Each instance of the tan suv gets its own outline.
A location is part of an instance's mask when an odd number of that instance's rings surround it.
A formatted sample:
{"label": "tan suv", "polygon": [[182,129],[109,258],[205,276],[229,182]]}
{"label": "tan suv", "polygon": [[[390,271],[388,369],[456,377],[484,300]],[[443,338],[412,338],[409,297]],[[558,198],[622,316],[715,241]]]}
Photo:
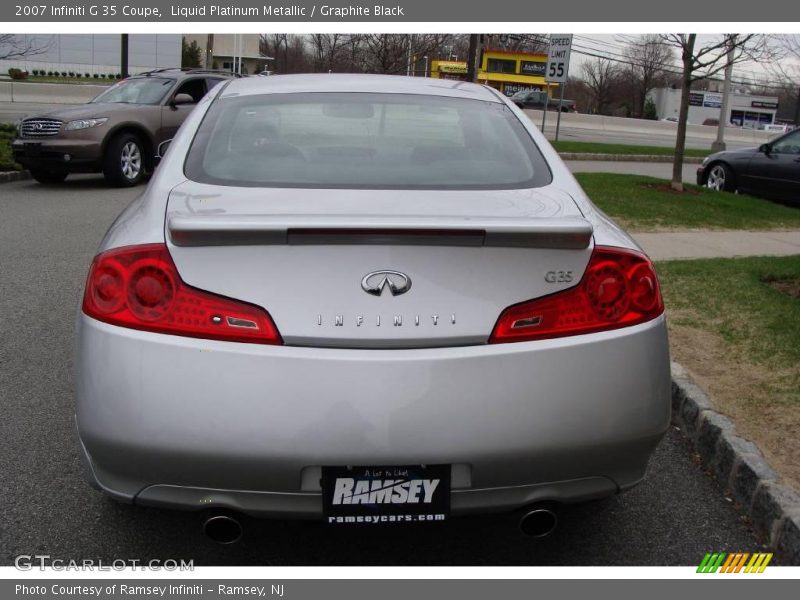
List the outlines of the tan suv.
{"label": "tan suv", "polygon": [[87,104],[63,108],[25,118],[19,123],[17,135],[12,144],[15,160],[30,171],[33,177],[41,183],[55,183],[63,181],[69,173],[102,172],[109,183],[120,187],[136,185],[155,165],[155,158],[159,144],[172,138],[180,125],[208,90],[234,76],[229,73],[195,69],[159,69],[124,79],[100,94]]}

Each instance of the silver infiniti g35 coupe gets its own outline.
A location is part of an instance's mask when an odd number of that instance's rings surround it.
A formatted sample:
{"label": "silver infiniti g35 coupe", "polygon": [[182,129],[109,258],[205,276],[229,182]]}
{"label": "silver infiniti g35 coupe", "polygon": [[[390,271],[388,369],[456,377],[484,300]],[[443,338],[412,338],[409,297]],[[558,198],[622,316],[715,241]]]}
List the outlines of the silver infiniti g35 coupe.
{"label": "silver infiniti g35 coupe", "polygon": [[144,194],[127,208],[108,231],[91,266],[77,326],[76,420],[90,482],[119,501],[173,508],[231,510],[257,516],[319,518],[328,523],[435,521],[457,514],[508,510],[600,498],[628,489],[643,479],[650,456],[668,426],[670,381],[665,313],[654,267],[628,235],[593,205],[543,136],[515,105],[492,88],[457,81],[385,76],[325,74],[243,78],[217,86],[199,104],[178,132]]}

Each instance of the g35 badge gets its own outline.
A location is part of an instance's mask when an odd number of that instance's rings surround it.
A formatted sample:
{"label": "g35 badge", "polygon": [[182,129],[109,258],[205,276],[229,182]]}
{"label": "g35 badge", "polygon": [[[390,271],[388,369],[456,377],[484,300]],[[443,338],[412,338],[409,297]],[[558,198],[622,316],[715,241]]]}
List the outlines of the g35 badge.
{"label": "g35 badge", "polygon": [[568,283],[573,281],[573,271],[569,270],[567,271],[559,270],[557,271],[550,271],[546,272],[545,277],[545,281],[549,283]]}

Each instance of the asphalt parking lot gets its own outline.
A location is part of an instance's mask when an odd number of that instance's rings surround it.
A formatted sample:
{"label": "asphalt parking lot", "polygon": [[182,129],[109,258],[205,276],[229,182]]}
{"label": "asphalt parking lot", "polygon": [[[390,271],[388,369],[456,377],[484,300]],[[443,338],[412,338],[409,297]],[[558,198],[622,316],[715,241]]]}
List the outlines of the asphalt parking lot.
{"label": "asphalt parking lot", "polygon": [[122,190],[107,188],[99,176],[72,176],[62,185],[45,187],[31,181],[0,185],[0,397],[3,409],[0,436],[0,565],[10,565],[18,554],[44,554],[63,559],[192,559],[197,564],[338,565],[342,564],[433,565],[697,565],[706,551],[753,551],[759,547],[746,522],[694,459],[679,432],[672,430],[656,452],[646,481],[629,493],[600,502],[570,507],[562,511],[560,529],[551,537],[537,541],[518,534],[513,516],[459,518],[437,526],[393,528],[378,526],[336,531],[316,522],[245,521],[245,538],[235,546],[218,546],[202,536],[199,515],[119,505],[89,488],[80,478],[72,415],[71,363],[74,319],[88,266],[103,233],[116,216],[144,187]]}

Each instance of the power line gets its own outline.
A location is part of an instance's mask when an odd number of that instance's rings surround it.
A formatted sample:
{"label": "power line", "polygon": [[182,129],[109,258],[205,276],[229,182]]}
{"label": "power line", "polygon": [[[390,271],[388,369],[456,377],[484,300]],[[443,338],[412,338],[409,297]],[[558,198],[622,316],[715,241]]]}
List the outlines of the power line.
{"label": "power line", "polygon": [[[678,76],[683,76],[682,67],[677,62],[667,63],[660,62],[649,65],[636,61],[622,53],[627,47],[602,40],[597,40],[583,35],[575,34],[573,37],[582,43],[573,43],[572,49],[575,53],[590,57],[604,59],[617,63],[640,68],[647,66],[654,66],[666,73]],[[758,87],[785,88],[787,83],[766,78],[759,81],[754,76],[749,81],[741,79],[743,75],[739,74],[740,79],[733,79],[732,84],[750,87]],[[549,38],[542,35],[531,34],[524,37],[528,40],[545,46],[549,46]],[[620,37],[627,39],[630,45],[641,44],[641,39],[628,34],[621,34]],[[707,81],[723,82],[722,78],[714,76],[704,77]],[[511,40],[519,40],[524,38],[512,34],[508,36]],[[613,51],[591,46],[604,45],[615,50]]]}
{"label": "power line", "polygon": [[[573,44],[573,48],[576,53],[596,58],[599,58],[631,66],[640,67],[645,66],[641,63],[637,63],[622,55],[587,47],[577,44]],[[765,79],[760,82],[754,81],[745,81],[740,79],[731,81],[737,85],[754,86],[776,87],[780,88],[785,87],[785,82],[778,82],[769,79]],[[683,73],[675,64],[659,63],[654,63],[659,69],[667,73],[677,75],[682,75]],[[713,76],[703,77],[710,81],[723,81],[721,78]],[[598,52],[603,52],[603,54],[598,54]]]}

